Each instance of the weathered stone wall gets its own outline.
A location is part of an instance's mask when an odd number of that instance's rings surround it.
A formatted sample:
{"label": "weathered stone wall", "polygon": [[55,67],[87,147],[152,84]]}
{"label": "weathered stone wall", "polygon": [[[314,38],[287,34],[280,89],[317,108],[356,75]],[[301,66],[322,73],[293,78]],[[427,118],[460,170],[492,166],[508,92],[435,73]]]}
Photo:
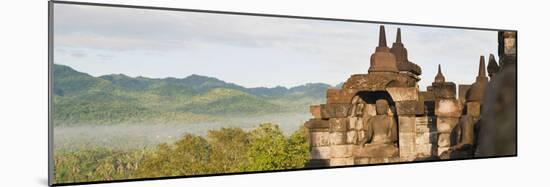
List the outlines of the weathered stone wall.
{"label": "weathered stone wall", "polygon": [[428,158],[433,156],[437,154],[438,136],[437,128],[435,123],[436,117],[434,116],[420,116],[416,118],[416,129],[415,150],[416,158]]}
{"label": "weathered stone wall", "polygon": [[[376,114],[376,106],[360,99],[355,90],[327,89],[327,104],[315,105],[310,107],[313,118],[305,124],[310,129],[311,145],[311,160],[326,160],[329,166],[334,166],[396,162],[403,162],[434,157],[449,149],[452,129],[457,125],[460,116],[462,105],[455,95],[454,84],[433,85],[433,92],[420,94],[418,87],[391,87],[386,89],[393,102],[394,110],[389,111],[389,116],[394,116],[398,123],[398,148],[394,152],[391,147],[384,147],[368,145],[361,145],[361,141],[365,138],[367,121]],[[434,102],[434,108],[425,107],[426,99],[430,102]],[[474,103],[467,106],[478,109]],[[433,98],[424,98],[431,93]]]}
{"label": "weathered stone wall", "polygon": [[396,109],[398,117],[399,143],[399,156],[401,161],[411,161],[415,159],[416,155],[415,147],[416,131],[416,108],[418,101],[418,96],[419,92],[417,87],[401,87],[397,88],[386,88],[394,101],[396,105]]}
{"label": "weathered stone wall", "polygon": [[461,112],[460,111],[460,105],[458,99],[452,99],[447,98],[443,99],[436,99],[435,115],[437,116],[436,121],[437,130],[438,134],[438,147],[437,154],[438,156],[449,149],[451,140],[451,134],[452,130],[458,123]]}
{"label": "weathered stone wall", "polygon": [[308,129],[310,140],[310,162],[308,163],[308,167],[326,167],[331,157],[330,152],[330,144],[329,121],[321,118],[321,106],[315,105],[310,107],[310,111],[314,117],[306,122],[304,126]]}
{"label": "weathered stone wall", "polygon": [[[387,46],[384,29],[381,25],[378,46],[372,56],[368,74],[352,74],[340,89],[331,88],[326,91],[326,104],[311,106],[310,110],[314,118],[305,123],[309,130],[311,139],[311,157],[312,163],[323,163],[327,166],[334,166],[396,162],[403,162],[433,158],[439,156],[451,147],[451,133],[459,121],[462,109],[466,108],[469,114],[473,116],[479,116],[480,106],[479,102],[469,102],[467,95],[470,85],[460,85],[458,99],[455,83],[445,81],[440,65],[434,81],[425,92],[420,92],[418,86],[419,76],[422,69],[413,67],[414,64],[408,61],[406,49],[401,42],[399,32],[391,51]],[[388,102],[383,107],[391,106],[386,116],[381,111],[377,117],[376,106],[373,102],[381,98]],[[377,140],[365,138],[370,127]],[[412,66],[403,66],[398,71],[396,59]],[[384,134],[386,129],[390,129],[391,135]],[[379,123],[369,123],[370,118],[374,120]],[[480,67],[480,71],[485,67],[483,63]],[[397,122],[397,133],[394,126]],[[377,125],[369,127],[369,124]],[[397,143],[395,138],[397,134]]]}
{"label": "weathered stone wall", "polygon": [[437,147],[437,129],[434,122],[435,117],[426,116],[426,114],[417,110],[424,103],[420,99],[418,87],[395,87],[386,89],[394,104],[394,109],[387,112],[398,121],[398,148],[386,145],[361,145],[361,141],[365,138],[366,134],[367,123],[370,118],[376,115],[376,106],[365,102],[358,96],[356,91],[333,89],[327,90],[327,104],[316,105],[309,107],[313,117],[306,125],[310,130],[311,144],[311,160],[327,160],[330,166],[336,166],[360,164],[368,164],[407,161],[412,161],[419,158],[425,158],[433,156]]}

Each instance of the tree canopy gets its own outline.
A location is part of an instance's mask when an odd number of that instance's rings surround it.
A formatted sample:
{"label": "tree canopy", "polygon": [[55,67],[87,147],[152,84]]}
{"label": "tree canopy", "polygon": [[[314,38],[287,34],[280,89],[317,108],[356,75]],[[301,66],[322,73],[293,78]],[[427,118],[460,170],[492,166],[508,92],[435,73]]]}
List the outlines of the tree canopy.
{"label": "tree canopy", "polygon": [[248,132],[238,128],[223,128],[216,130],[210,130],[205,137],[191,134],[185,134],[177,141],[171,144],[163,143],[152,149],[139,149],[123,151],[98,147],[92,149],[88,148],[81,150],[56,150],[54,157],[54,174],[56,183],[80,182],[140,178],[162,177],[169,176],[182,176],[239,172],[282,170],[286,169],[303,168],[309,157],[309,144],[306,129],[302,127],[287,138],[276,124],[265,123]]}

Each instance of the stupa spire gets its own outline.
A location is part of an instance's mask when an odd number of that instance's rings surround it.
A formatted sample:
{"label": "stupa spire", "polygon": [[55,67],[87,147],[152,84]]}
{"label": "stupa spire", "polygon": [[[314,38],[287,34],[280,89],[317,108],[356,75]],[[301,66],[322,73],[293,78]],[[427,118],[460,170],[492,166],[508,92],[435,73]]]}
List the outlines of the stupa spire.
{"label": "stupa spire", "polygon": [[397,30],[396,43],[402,43],[401,40],[401,30],[399,27]]}
{"label": "stupa spire", "polygon": [[441,65],[439,63],[438,68],[438,72],[435,78],[435,83],[443,83],[445,82],[445,78],[442,73],[441,69]]}
{"label": "stupa spire", "polygon": [[387,47],[386,39],[385,30],[384,26],[382,25],[380,26],[379,37],[379,42],[378,47]]}
{"label": "stupa spire", "polygon": [[469,102],[476,101],[474,102],[479,102],[483,101],[483,98],[485,91],[486,86],[488,82],[488,78],[486,75],[485,62],[484,57],[482,54],[480,57],[478,75],[476,78],[476,80],[471,86],[466,95],[466,101]]}
{"label": "stupa spire", "polygon": [[400,72],[406,72],[411,73],[417,76],[421,74],[421,68],[417,65],[413,63],[408,60],[408,55],[407,50],[402,42],[401,37],[401,29],[397,27],[397,31],[395,41],[392,45],[390,52],[396,57],[397,63],[397,67]]}
{"label": "stupa spire", "polygon": [[484,56],[480,56],[479,68],[478,72],[478,76],[482,77],[486,77],[485,64]]}
{"label": "stupa spire", "polygon": [[376,48],[375,53],[371,55],[370,64],[369,70],[368,71],[369,73],[374,72],[388,72],[397,73],[399,72],[397,66],[396,57],[390,52],[390,48],[387,47],[386,40],[385,29],[383,25],[380,26],[379,37],[379,43],[377,47]]}
{"label": "stupa spire", "polygon": [[486,76],[486,71],[485,60],[483,54],[482,56],[481,54],[479,63],[478,76],[477,75],[476,80],[477,82],[484,81],[488,81],[487,74]]}

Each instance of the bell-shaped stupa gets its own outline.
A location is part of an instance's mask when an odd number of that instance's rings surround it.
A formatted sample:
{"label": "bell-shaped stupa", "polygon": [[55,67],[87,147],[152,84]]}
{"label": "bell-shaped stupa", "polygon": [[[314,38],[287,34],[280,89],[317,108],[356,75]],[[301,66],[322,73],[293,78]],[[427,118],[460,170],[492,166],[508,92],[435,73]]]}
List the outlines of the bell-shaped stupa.
{"label": "bell-shaped stupa", "polygon": [[390,48],[388,48],[386,42],[386,38],[384,26],[380,26],[379,43],[374,54],[371,55],[370,62],[370,67],[368,71],[370,73],[385,72],[398,73],[398,71],[396,57],[390,52]]}
{"label": "bell-shaped stupa", "polygon": [[396,57],[397,67],[400,72],[409,72],[417,76],[421,74],[421,68],[417,65],[409,61],[408,57],[408,53],[407,50],[402,42],[401,37],[401,30],[399,27],[397,30],[396,41],[394,42],[390,51]]}

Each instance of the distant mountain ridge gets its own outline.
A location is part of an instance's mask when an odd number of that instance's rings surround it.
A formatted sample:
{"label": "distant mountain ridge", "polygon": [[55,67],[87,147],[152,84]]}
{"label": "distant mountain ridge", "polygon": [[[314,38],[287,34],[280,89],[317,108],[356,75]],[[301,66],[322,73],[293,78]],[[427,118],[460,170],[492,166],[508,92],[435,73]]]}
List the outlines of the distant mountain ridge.
{"label": "distant mountain ridge", "polygon": [[172,123],[209,120],[224,115],[245,115],[284,112],[307,112],[310,104],[319,103],[325,98],[326,89],[332,86],[322,83],[310,83],[290,88],[280,86],[271,88],[262,87],[248,88],[214,78],[194,74],[183,78],[162,78],[130,77],[123,74],[113,74],[96,77],[75,70],[65,65],[54,64],[53,68],[54,110],[54,122],[65,125],[76,124],[107,124],[130,123]]}
{"label": "distant mountain ridge", "polygon": [[77,71],[68,66],[56,64],[54,64],[54,83],[60,82],[61,89],[66,90],[66,84],[71,84],[71,81],[66,81],[65,77],[78,78],[78,80],[72,80],[76,83],[85,83],[81,86],[71,85],[76,87],[70,87],[68,91],[74,91],[85,90],[81,88],[102,83],[101,79],[105,80],[120,88],[131,90],[139,90],[155,88],[155,86],[161,86],[158,84],[165,84],[186,87],[198,92],[204,92],[214,88],[226,88],[239,90],[251,94],[259,96],[279,96],[287,94],[306,93],[319,93],[319,91],[323,92],[328,88],[333,86],[323,83],[309,83],[302,85],[289,88],[278,86],[270,88],[264,87],[257,87],[247,88],[233,83],[229,83],[215,78],[193,74],[184,78],[172,78],[172,77],[160,79],[156,78],[147,78],[139,76],[135,78],[122,74],[112,74],[95,77],[88,74]]}

